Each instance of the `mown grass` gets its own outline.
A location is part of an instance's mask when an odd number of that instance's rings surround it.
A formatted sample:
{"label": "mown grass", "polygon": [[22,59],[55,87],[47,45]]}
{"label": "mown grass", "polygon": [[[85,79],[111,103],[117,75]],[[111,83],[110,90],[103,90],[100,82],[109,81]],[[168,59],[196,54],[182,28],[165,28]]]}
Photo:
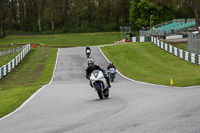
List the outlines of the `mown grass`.
{"label": "mown grass", "polygon": [[187,51],[187,43],[189,42],[169,42],[163,41],[166,42],[168,44],[172,45],[180,49]]}
{"label": "mown grass", "polygon": [[116,40],[120,40],[121,38],[121,34],[118,32],[104,32],[102,33],[86,33],[68,34],[50,35],[32,35],[22,36],[10,35],[0,39],[0,45],[15,44],[29,44],[27,43],[34,44],[40,44],[52,47],[62,47],[81,46],[86,46],[108,44],[114,43]]}
{"label": "mown grass", "polygon": [[10,49],[8,48],[0,48],[0,52]]}
{"label": "mown grass", "polygon": [[11,53],[0,56],[0,67],[1,67],[6,64],[10,62],[14,57],[15,59],[15,55],[16,56],[21,52],[13,52],[15,53]]}
{"label": "mown grass", "polygon": [[117,68],[120,72],[128,77],[136,80],[150,83],[170,86],[170,78],[172,78],[174,82],[173,86],[178,86],[182,87],[187,86],[200,85],[200,66],[193,64],[182,59],[162,50],[153,44],[151,43],[132,43],[130,44],[120,45],[118,46],[102,47],[102,49],[106,56],[115,64]]}
{"label": "mown grass", "polygon": [[187,51],[187,43],[181,43],[177,45],[174,46],[176,47],[183,50]]}
{"label": "mown grass", "polygon": [[0,80],[0,117],[2,117],[16,109],[18,107],[39,88],[43,85],[48,83],[50,80],[52,76],[53,71],[56,59],[57,49],[51,48],[38,48],[34,49],[31,49],[31,50],[15,69],[13,69],[10,73]]}

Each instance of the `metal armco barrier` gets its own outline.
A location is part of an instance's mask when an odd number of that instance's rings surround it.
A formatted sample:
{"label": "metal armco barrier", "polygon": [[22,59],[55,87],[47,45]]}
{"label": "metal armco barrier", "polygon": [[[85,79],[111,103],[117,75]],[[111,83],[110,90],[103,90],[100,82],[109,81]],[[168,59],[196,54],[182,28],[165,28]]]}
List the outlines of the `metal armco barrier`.
{"label": "metal armco barrier", "polygon": [[5,65],[0,68],[0,79],[7,75],[14,67],[15,69],[15,65],[16,67],[19,63],[25,56],[30,50],[30,44],[26,44],[28,45],[23,46],[23,49],[21,53],[20,53],[13,59],[7,64]]}

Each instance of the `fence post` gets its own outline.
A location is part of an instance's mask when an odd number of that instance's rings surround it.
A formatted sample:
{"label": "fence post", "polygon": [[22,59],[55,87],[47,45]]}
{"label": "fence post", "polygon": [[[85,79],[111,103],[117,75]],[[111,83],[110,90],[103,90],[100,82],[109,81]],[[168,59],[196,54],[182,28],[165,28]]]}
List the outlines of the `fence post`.
{"label": "fence post", "polygon": [[172,51],[173,55],[175,53],[174,49],[174,46],[172,46]]}
{"label": "fence post", "polygon": [[180,50],[181,49],[177,48],[177,56],[180,57]]}
{"label": "fence post", "polygon": [[136,42],[140,42],[140,37],[136,37]]}
{"label": "fence post", "polygon": [[191,62],[191,54],[192,53],[188,52],[188,61]]}
{"label": "fence post", "polygon": [[0,69],[1,73],[0,77],[3,78],[4,74],[4,70],[2,69],[5,67],[1,67]]}
{"label": "fence post", "polygon": [[195,56],[195,64],[199,64],[199,57],[196,53]]}

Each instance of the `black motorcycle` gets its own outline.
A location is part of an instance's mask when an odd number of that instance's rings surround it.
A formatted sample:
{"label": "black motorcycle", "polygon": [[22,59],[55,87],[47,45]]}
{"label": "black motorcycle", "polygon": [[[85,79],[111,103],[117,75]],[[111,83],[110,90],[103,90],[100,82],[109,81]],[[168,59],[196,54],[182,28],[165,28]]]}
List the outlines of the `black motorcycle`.
{"label": "black motorcycle", "polygon": [[88,59],[91,53],[91,50],[87,49],[86,51],[86,55]]}

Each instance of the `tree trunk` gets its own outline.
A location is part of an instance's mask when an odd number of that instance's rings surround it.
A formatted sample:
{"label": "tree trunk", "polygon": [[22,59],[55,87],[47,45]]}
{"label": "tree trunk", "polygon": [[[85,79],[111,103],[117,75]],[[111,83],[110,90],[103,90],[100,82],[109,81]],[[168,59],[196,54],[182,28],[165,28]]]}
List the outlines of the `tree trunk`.
{"label": "tree trunk", "polygon": [[2,36],[3,31],[1,30],[3,30],[2,25],[2,3],[0,1],[0,38],[4,36]]}
{"label": "tree trunk", "polygon": [[25,23],[24,19],[25,17],[24,13],[25,15],[24,10],[24,4],[22,0],[19,1],[19,5],[20,19],[20,28],[24,30],[25,30],[25,24],[24,21]]}
{"label": "tree trunk", "polygon": [[17,1],[15,0],[11,0],[11,10],[12,16],[11,14],[12,22],[12,28],[17,30],[17,9],[16,4],[17,6]]}
{"label": "tree trunk", "polygon": [[38,9],[38,24],[39,32],[43,31],[42,30],[41,23],[41,18],[40,9]]}
{"label": "tree trunk", "polygon": [[5,1],[0,1],[0,37],[1,39],[4,35],[4,26],[5,16],[5,12],[4,3],[3,2]]}
{"label": "tree trunk", "polygon": [[198,31],[199,23],[199,18],[198,5],[199,5],[198,0],[194,0],[194,12],[195,16],[196,28]]}
{"label": "tree trunk", "polygon": [[38,24],[39,32],[43,31],[42,30],[41,23],[41,0],[37,0],[36,2],[37,6],[37,10],[38,18]]}
{"label": "tree trunk", "polygon": [[25,6],[24,5],[25,9],[25,14],[26,14],[24,19],[25,21],[25,26],[26,24],[25,31],[30,31],[29,24],[30,22],[31,24],[30,19],[31,15],[29,9],[29,4],[28,0],[24,0]]}
{"label": "tree trunk", "polygon": [[54,18],[53,11],[51,11],[51,28],[53,32],[55,29],[54,22]]}
{"label": "tree trunk", "polygon": [[4,34],[2,22],[0,22],[0,37],[1,39],[4,35],[3,32]]}

